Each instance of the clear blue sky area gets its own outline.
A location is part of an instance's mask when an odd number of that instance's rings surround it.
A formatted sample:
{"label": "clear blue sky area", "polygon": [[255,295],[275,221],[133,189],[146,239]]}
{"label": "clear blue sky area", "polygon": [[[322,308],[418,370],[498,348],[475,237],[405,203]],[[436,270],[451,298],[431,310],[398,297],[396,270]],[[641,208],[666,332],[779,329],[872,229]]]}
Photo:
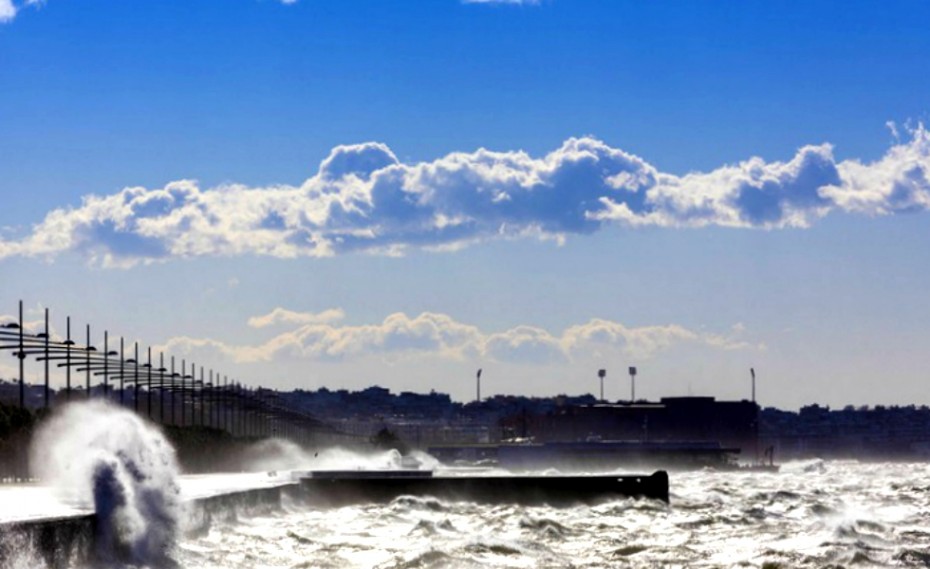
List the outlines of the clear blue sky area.
{"label": "clear blue sky area", "polygon": [[[0,315],[13,313],[17,299],[79,317],[280,387],[385,385],[397,389],[441,389],[467,399],[474,367],[486,367],[488,392],[575,393],[596,389],[592,369],[639,364],[646,397],[698,391],[723,397],[745,397],[749,365],[760,370],[760,392],[782,407],[809,403],[930,403],[924,339],[928,336],[930,140],[918,127],[930,110],[930,2],[701,2],[549,0],[513,2],[302,0],[46,0],[0,0],[0,273]],[[176,180],[191,180],[214,201],[199,203],[210,228],[169,216],[191,194],[177,189],[156,228],[136,204],[125,226],[81,201],[135,187],[157,190]],[[249,230],[257,243],[265,231],[298,251],[214,246],[226,218],[252,205],[218,209],[226,183],[261,192],[294,191]],[[329,195],[356,196],[338,181],[308,198],[310,180],[334,147],[370,142],[387,145],[348,151],[355,187],[373,196],[359,209],[327,205],[324,224],[312,212]],[[573,136],[604,142],[592,171],[524,164],[515,154],[482,171],[478,148],[543,158]],[[512,177],[531,171],[520,187],[553,188],[559,199],[523,207]],[[372,174],[395,161],[409,173],[431,163],[443,172],[430,179]],[[105,255],[143,247],[158,254],[109,265]],[[724,168],[754,157],[762,159],[737,184]],[[277,307],[291,312],[265,327],[247,323]],[[455,152],[467,153],[468,176],[442,161]],[[321,238],[335,253],[321,258],[300,248]],[[638,171],[637,202],[616,189]],[[479,228],[475,210],[501,216],[499,226]],[[573,208],[577,225],[552,221],[551,211]],[[381,201],[378,188],[404,186],[398,202]],[[72,212],[65,223],[39,225],[58,209]],[[821,150],[801,157],[800,147],[832,144],[832,156]],[[709,200],[687,209],[680,205],[699,193]],[[382,235],[384,247],[352,245]],[[341,318],[314,317],[329,308],[344,311]],[[622,151],[646,161],[631,165],[616,155]],[[603,200],[632,209],[633,221]],[[697,181],[680,178],[695,171],[709,175]],[[787,174],[776,163],[798,159]],[[411,322],[387,321],[398,312]]]}

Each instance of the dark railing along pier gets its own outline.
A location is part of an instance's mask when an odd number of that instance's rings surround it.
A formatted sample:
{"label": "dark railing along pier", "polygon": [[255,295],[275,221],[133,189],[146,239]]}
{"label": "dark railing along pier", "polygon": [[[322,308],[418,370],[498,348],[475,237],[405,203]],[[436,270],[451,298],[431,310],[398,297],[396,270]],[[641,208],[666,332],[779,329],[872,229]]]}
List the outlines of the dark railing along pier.
{"label": "dark railing along pier", "polygon": [[[0,324],[0,354],[9,353],[18,359],[18,406],[26,409],[26,363],[31,360],[41,364],[44,394],[41,405],[32,404],[27,406],[48,409],[58,404],[72,400],[81,389],[72,384],[72,373],[84,374],[83,398],[99,397],[136,412],[159,424],[180,427],[207,427],[224,431],[236,437],[257,437],[278,436],[305,443],[321,437],[352,437],[306,413],[285,404],[274,390],[258,386],[252,387],[201,365],[198,374],[196,363],[181,359],[179,372],[176,357],[158,352],[155,365],[151,346],[145,349],[145,362],[140,361],[140,343],[132,342],[131,357],[126,358],[126,339],[120,336],[118,350],[108,330],[103,331],[102,350],[93,344],[91,325],[85,325],[85,344],[79,345],[72,336],[71,316],[66,318],[65,337],[56,337],[51,330],[49,309],[44,309],[44,325],[41,331],[34,330],[24,321],[23,304],[20,300],[17,320]],[[64,380],[54,399],[51,377],[53,368],[63,372]]]}

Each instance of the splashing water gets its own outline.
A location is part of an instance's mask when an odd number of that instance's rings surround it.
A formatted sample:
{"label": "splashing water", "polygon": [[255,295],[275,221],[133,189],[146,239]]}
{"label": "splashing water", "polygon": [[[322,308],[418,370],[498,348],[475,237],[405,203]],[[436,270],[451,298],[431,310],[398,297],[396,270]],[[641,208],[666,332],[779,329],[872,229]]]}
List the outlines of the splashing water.
{"label": "splashing water", "polygon": [[808,461],[785,464],[781,473],[699,471],[673,475],[671,504],[651,500],[623,498],[563,507],[439,499],[427,496],[400,496],[389,503],[362,503],[333,507],[303,505],[217,522],[207,532],[181,540],[177,561],[189,569],[269,568],[398,569],[444,569],[448,567],[485,567],[494,569],[640,567],[770,568],[881,567],[930,567],[930,469],[926,464],[860,463],[844,461]]}
{"label": "splashing water", "polygon": [[[353,470],[357,469],[378,470],[395,470],[405,468],[402,454],[395,450],[377,451],[331,447],[314,451],[309,451],[288,440],[274,438],[255,443],[245,454],[242,468],[251,471],[318,470]],[[409,455],[423,469],[435,469],[441,465],[434,457],[420,451],[412,451]]]}
{"label": "splashing water", "polygon": [[181,507],[175,451],[159,430],[131,412],[100,401],[67,404],[33,438],[30,463],[33,474],[56,489],[63,500],[83,505],[92,505],[97,513],[96,553],[100,561],[152,566],[168,565],[177,540]]}

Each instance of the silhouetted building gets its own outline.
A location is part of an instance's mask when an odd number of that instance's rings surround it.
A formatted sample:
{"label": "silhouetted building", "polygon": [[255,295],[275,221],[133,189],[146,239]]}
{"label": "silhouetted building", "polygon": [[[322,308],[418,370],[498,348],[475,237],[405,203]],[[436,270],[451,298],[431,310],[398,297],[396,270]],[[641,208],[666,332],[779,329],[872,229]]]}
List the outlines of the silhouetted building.
{"label": "silhouetted building", "polygon": [[542,415],[516,414],[504,420],[504,428],[514,437],[531,437],[537,442],[563,442],[605,440],[617,440],[661,442],[675,441],[716,442],[728,447],[741,448],[745,456],[756,447],[756,425],[758,406],[750,401],[718,401],[711,397],[670,397],[661,399],[658,403],[642,402],[631,404],[599,404],[560,407]]}

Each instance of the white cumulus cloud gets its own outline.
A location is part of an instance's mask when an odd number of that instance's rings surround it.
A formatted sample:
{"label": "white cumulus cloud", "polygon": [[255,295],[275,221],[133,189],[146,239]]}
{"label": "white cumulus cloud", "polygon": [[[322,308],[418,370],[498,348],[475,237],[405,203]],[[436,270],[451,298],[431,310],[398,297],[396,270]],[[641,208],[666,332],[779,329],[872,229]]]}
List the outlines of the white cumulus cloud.
{"label": "white cumulus cloud", "polygon": [[832,212],[884,215],[930,209],[930,133],[920,124],[906,141],[896,143],[879,159],[869,163],[856,160],[836,161],[831,144],[803,146],[788,161],[767,161],[757,156],[708,171],[678,175],[662,172],[641,158],[592,137],[571,138],[546,155],[535,157],[521,151],[491,151],[455,152],[428,162],[404,163],[384,144],[372,142],[335,147],[315,173],[301,184],[259,187],[230,184],[205,189],[193,180],[174,181],[161,188],[128,187],[112,195],[88,195],[79,206],[54,209],[24,235],[0,238],[0,258],[19,256],[52,258],[64,252],[77,252],[98,265],[123,267],[175,258],[257,256],[288,258],[329,256],[355,252],[399,256],[410,250],[453,251],[486,240],[528,238],[562,241],[573,235],[590,234],[610,225],[698,228],[708,226],[772,229],[808,226]]}
{"label": "white cumulus cloud", "polygon": [[293,311],[278,307],[267,314],[253,317],[248,320],[248,326],[255,328],[262,328],[279,324],[324,324],[339,321],[345,318],[344,310],[338,308],[334,309],[330,309],[317,313],[301,312]]}
{"label": "white cumulus cloud", "polygon": [[[425,312],[413,317],[400,313],[391,314],[379,323],[359,325],[339,325],[333,322],[300,322],[299,313],[277,308],[273,313],[248,320],[250,326],[264,326],[273,321],[300,325],[256,345],[235,345],[211,338],[176,337],[157,349],[214,359],[218,357],[241,363],[269,362],[281,358],[320,360],[350,360],[374,356],[392,359],[400,357],[437,357],[455,360],[473,360],[542,364],[571,361],[577,357],[618,355],[645,360],[677,345],[688,344],[721,350],[757,348],[741,338],[743,330],[734,330],[724,335],[691,330],[676,324],[638,327],[627,327],[620,323],[601,319],[594,319],[556,333],[534,326],[522,325],[498,332],[484,332],[476,326],[461,322],[446,314]],[[340,318],[344,315],[340,309],[321,313],[336,312]]]}

